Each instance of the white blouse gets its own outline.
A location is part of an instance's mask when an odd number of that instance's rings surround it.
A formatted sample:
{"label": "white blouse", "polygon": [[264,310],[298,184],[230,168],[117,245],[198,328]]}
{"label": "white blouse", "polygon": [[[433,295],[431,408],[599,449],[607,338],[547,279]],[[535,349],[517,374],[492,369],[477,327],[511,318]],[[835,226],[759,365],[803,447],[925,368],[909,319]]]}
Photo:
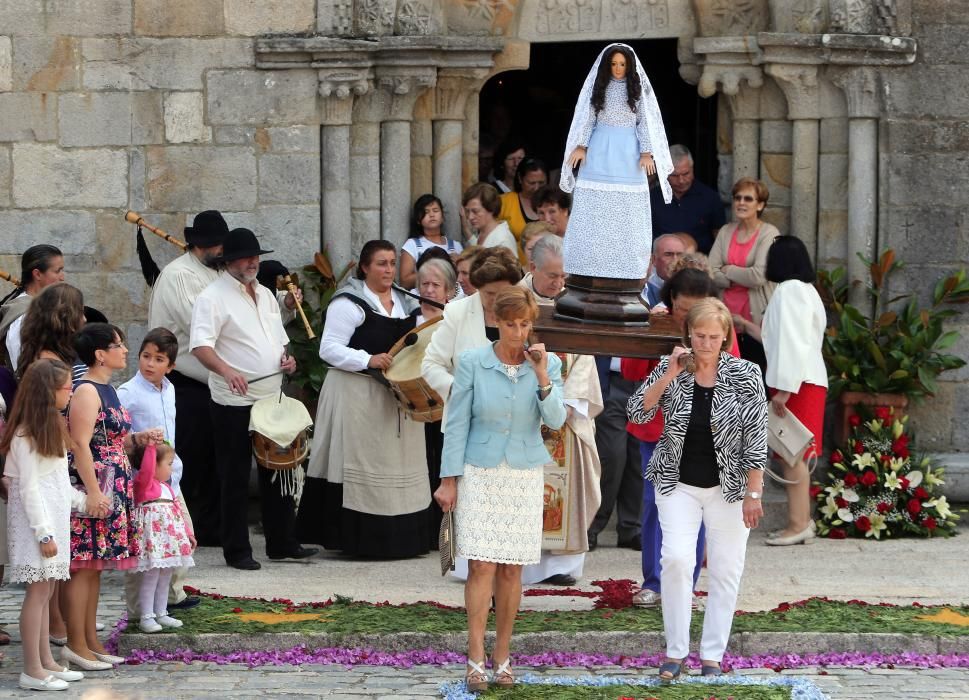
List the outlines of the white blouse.
{"label": "white blouse", "polygon": [[[55,531],[45,500],[45,495],[39,487],[40,478],[58,470],[63,470],[66,476],[68,468],[67,452],[61,457],[49,457],[38,454],[35,450],[32,440],[19,434],[13,437],[4,467],[4,475],[10,478],[14,487],[18,489],[26,514],[29,525],[34,532],[37,541]],[[83,509],[85,502],[85,495],[78,490],[71,488],[71,503],[73,509]]]}
{"label": "white blouse", "polygon": [[[320,346],[319,357],[332,367],[347,371],[361,371],[367,368],[372,355],[363,350],[348,347],[349,341],[358,327],[363,324],[366,316],[358,304],[341,295],[334,298],[327,307],[325,323]],[[393,318],[406,318],[408,314],[402,300],[396,291],[392,292],[393,305],[389,315],[375,292],[364,284],[362,288],[362,295],[376,313]],[[354,294],[360,295],[359,290],[353,290]]]}
{"label": "white blouse", "polygon": [[767,360],[766,384],[774,389],[796,393],[803,382],[824,387],[828,387],[828,375],[822,353],[822,347],[826,325],[826,314],[823,303],[813,285],[797,280],[789,280],[777,285],[766,308],[762,324],[762,338]]}

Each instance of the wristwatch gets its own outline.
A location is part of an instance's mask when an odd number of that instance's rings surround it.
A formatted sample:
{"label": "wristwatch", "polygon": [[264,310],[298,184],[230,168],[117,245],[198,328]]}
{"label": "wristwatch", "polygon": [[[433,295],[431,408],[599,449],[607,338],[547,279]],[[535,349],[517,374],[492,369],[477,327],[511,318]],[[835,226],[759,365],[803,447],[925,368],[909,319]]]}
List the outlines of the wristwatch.
{"label": "wristwatch", "polygon": [[755,500],[759,500],[761,497],[761,492],[757,491],[747,491],[746,494]]}
{"label": "wristwatch", "polygon": [[40,543],[43,544],[47,544],[53,541],[53,536],[49,535],[46,535],[40,539]]}

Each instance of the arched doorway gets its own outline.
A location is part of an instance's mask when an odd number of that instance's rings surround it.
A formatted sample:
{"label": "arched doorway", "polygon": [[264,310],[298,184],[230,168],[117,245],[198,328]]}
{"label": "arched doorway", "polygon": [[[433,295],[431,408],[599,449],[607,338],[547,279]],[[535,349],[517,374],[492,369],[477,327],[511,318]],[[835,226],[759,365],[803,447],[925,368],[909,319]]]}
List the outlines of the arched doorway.
{"label": "arched doorway", "polygon": [[[526,70],[507,71],[494,76],[482,88],[479,100],[480,152],[479,171],[483,180],[491,171],[493,150],[509,138],[520,139],[527,144],[531,154],[544,159],[552,170],[560,167],[566,138],[580,88],[594,60],[607,42],[555,42],[551,43],[532,43],[530,49],[530,67]],[[632,46],[642,61],[658,99],[670,143],[684,143],[694,152],[696,176],[713,187],[717,183],[718,165],[716,136],[717,108],[716,96],[702,99],[695,88],[680,77],[677,53],[677,39],[621,40]]]}

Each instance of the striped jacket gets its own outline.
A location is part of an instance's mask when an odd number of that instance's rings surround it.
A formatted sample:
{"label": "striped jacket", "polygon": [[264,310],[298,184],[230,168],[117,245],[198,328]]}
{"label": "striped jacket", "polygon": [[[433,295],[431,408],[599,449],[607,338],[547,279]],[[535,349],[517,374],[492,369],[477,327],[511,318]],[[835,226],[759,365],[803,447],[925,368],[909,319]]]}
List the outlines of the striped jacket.
{"label": "striped jacket", "polygon": [[[767,403],[760,369],[752,363],[722,352],[718,365],[711,412],[711,425],[722,491],[727,502],[735,502],[743,499],[746,489],[748,469],[764,469],[767,459]],[[666,425],[648,466],[646,476],[663,496],[672,493],[679,482],[679,469],[684,439],[691,414],[695,375],[683,371],[670,383],[657,405],[648,411],[643,408],[643,393],[666,372],[670,358],[666,355],[630,398],[627,407],[628,419],[634,423],[646,423],[653,418],[658,408],[662,409]]]}

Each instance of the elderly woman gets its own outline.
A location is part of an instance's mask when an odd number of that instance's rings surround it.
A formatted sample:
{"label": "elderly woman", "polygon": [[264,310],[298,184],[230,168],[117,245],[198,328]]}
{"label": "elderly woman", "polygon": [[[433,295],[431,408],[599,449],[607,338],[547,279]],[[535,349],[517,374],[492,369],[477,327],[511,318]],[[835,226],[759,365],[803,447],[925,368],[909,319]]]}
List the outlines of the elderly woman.
{"label": "elderly woman", "polygon": [[539,239],[547,235],[556,236],[554,225],[544,221],[538,221],[527,224],[523,229],[520,239],[522,250],[525,256],[526,261],[522,267],[527,269],[532,261],[532,250]]}
{"label": "elderly woman", "polygon": [[796,463],[787,465],[786,477],[791,483],[786,484],[788,500],[788,523],[786,528],[768,536],[767,545],[784,546],[810,542],[815,536],[814,522],[811,517],[810,480],[805,460],[821,454],[827,383],[827,372],[822,354],[822,345],[827,323],[824,305],[814,286],[816,275],[806,248],[801,240],[793,236],[779,236],[768,251],[766,274],[768,280],[778,285],[767,307],[761,328],[735,315],[734,322],[753,337],[763,341],[767,359],[766,383],[771,394],[771,408],[781,418],[789,411],[814,435],[814,442]]}
{"label": "elderly woman", "polygon": [[131,467],[126,453],[138,446],[161,442],[165,437],[160,427],[132,433],[130,417],[110,382],[115,372],[125,369],[128,351],[121,330],[107,323],[89,323],[76,335],[75,350],[88,370],[76,383],[68,411],[69,432],[75,448],[68,455],[71,484],[86,493],[85,513],[108,513],[102,518],[71,515],[71,576],[62,593],[61,605],[67,620],[67,641],[61,660],[84,670],[105,670],[124,662],[124,658],[108,654],[96,634],[96,615],[102,570],[131,570],[138,564],[139,544],[133,513],[133,485]]}
{"label": "elderly woman", "polygon": [[470,275],[471,284],[478,290],[476,294],[453,302],[446,307],[440,327],[433,335],[422,362],[421,374],[434,391],[447,402],[450,392],[458,357],[466,350],[483,346],[498,339],[498,321],[494,311],[494,303],[499,292],[520,282],[521,272],[517,259],[505,247],[483,249],[472,261]]}
{"label": "elderly woman", "polygon": [[328,306],[319,355],[330,367],[320,394],[309,466],[297,524],[301,538],[351,555],[382,558],[407,558],[428,552],[427,510],[431,499],[427,470],[423,426],[400,414],[392,394],[371,375],[389,367],[394,359],[387,353],[397,340],[415,327],[415,303],[393,289],[397,258],[392,242],[372,239],[363,246],[356,277],[338,291]]}
{"label": "elderly woman", "polygon": [[[689,648],[693,570],[696,564],[696,545],[701,523],[706,526],[709,591],[700,648],[702,675],[721,675],[720,665],[730,633],[744,563],[749,529],[757,526],[762,513],[763,470],[767,459],[767,410],[760,370],[753,363],[735,358],[725,351],[731,346],[733,323],[728,309],[717,299],[704,299],[693,305],[684,324],[684,345],[665,357],[630,398],[627,410],[632,423],[646,423],[661,409],[666,423],[645,475],[655,488],[655,499],[662,531],[661,580],[667,660],[660,668],[660,679],[669,681],[680,676]],[[691,353],[695,371],[684,370]]]}
{"label": "elderly woman", "polygon": [[[778,228],[760,219],[769,199],[769,190],[763,181],[745,177],[737,181],[733,187],[733,209],[735,221],[727,224],[720,229],[709,255],[709,263],[714,279],[723,292],[723,301],[732,313],[756,324],[760,323],[775,285],[766,278],[766,262],[768,249],[779,234]],[[742,357],[757,363],[763,370],[766,365],[763,346],[744,332],[737,337]]]}
{"label": "elderly woman", "polygon": [[499,327],[498,341],[463,353],[457,367],[446,425],[441,485],[434,496],[444,511],[455,510],[456,554],[469,559],[469,575],[465,589],[469,642],[466,678],[469,692],[487,689],[484,636],[493,591],[495,600],[497,638],[492,658],[495,684],[502,688],[514,684],[509,655],[510,640],[520,601],[522,565],[539,563],[542,543],[543,467],[551,458],[542,439],[541,424],[557,430],[566,420],[559,359],[546,353],[543,344],[528,345],[527,339],[539,309],[530,292],[517,286],[498,293],[493,309]]}
{"label": "elderly woman", "polygon": [[476,245],[471,245],[466,247],[458,257],[456,261],[457,277],[458,284],[464,296],[471,296],[477,291],[470,280],[470,270],[473,259],[482,248]]}
{"label": "elderly woman", "polygon": [[497,191],[493,186],[486,183],[476,183],[467,189],[462,197],[463,212],[470,231],[469,239],[474,245],[482,247],[506,247],[516,255],[519,253],[516,238],[506,222],[497,218],[501,210],[501,201]]}

